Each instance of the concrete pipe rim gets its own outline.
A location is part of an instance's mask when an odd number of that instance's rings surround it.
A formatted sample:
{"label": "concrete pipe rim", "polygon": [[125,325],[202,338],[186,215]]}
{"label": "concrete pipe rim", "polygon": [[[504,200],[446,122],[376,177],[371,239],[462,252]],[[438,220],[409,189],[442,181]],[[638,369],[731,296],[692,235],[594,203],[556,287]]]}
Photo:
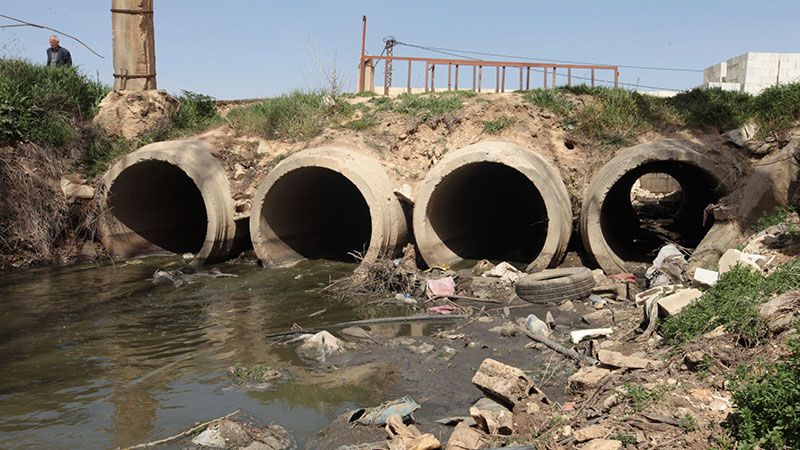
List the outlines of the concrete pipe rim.
{"label": "concrete pipe rim", "polygon": [[[679,182],[682,192],[688,188],[676,178],[686,179],[686,174],[676,175],[669,170],[689,170],[715,183],[714,189],[707,193],[709,197],[721,198],[732,190],[734,181],[733,170],[702,152],[697,145],[687,141],[672,139],[664,139],[640,144],[623,149],[607,162],[593,175],[583,198],[580,220],[580,231],[585,250],[606,273],[614,273],[629,272],[637,264],[621,257],[606,237],[603,228],[603,209],[609,193],[620,184],[626,176],[631,177],[635,174],[664,173]],[[675,169],[670,169],[670,165],[674,165]]]}
{"label": "concrete pipe rim", "polygon": [[[286,189],[280,185],[289,183],[291,178],[303,175],[303,171],[310,175],[315,170],[317,175],[330,176],[332,180],[339,179],[343,186],[351,185],[367,207],[369,218],[369,233],[368,244],[361,255],[362,261],[371,262],[382,256],[394,257],[407,239],[407,229],[402,207],[393,190],[396,183],[389,175],[379,160],[359,150],[349,147],[332,145],[307,149],[293,154],[283,160],[263,178],[259,182],[253,196],[251,215],[249,226],[251,238],[256,255],[265,267],[281,267],[290,266],[304,259],[338,259],[316,254],[312,249],[299,249],[297,245],[289,242],[291,238],[279,228],[283,227],[265,217],[275,200],[270,196],[275,190]],[[360,253],[359,249],[350,249]]]}
{"label": "concrete pipe rim", "polygon": [[437,230],[433,217],[428,210],[441,185],[447,182],[447,177],[471,165],[496,165],[507,169],[510,176],[515,173],[521,177],[518,186],[530,187],[535,193],[529,199],[540,196],[546,223],[545,235],[540,248],[536,249],[536,245],[529,246],[521,261],[516,262],[526,265],[529,272],[556,266],[563,258],[572,230],[572,211],[568,193],[558,170],[540,155],[534,151],[512,142],[497,140],[489,140],[476,143],[448,153],[428,172],[416,196],[413,214],[413,229],[421,257],[430,266],[442,265],[449,266],[465,259],[480,259],[484,258],[464,258],[466,252],[452,244],[456,240],[442,236],[448,230]]}
{"label": "concrete pipe rim", "polygon": [[[199,265],[209,262],[220,261],[230,256],[235,237],[235,210],[228,180],[223,167],[213,155],[211,147],[205,142],[194,140],[175,140],[158,142],[144,146],[122,157],[107,170],[103,176],[101,186],[104,204],[109,205],[109,196],[113,190],[115,184],[130,168],[141,168],[143,164],[157,163],[166,165],[184,174],[194,185],[201,197],[205,212],[206,224],[202,243],[189,264]],[[112,218],[106,215],[111,213],[110,209],[100,217],[98,228],[101,241],[106,248],[114,248],[113,235],[119,221],[116,217]],[[126,254],[122,256],[134,256],[156,252]]]}

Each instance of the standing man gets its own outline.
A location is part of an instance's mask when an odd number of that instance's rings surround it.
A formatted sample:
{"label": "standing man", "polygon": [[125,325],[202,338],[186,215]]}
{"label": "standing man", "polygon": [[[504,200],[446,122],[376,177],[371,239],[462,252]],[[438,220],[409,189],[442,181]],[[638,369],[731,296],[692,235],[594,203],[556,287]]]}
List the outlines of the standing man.
{"label": "standing man", "polygon": [[58,37],[55,34],[49,37],[50,48],[46,49],[47,57],[47,66],[52,67],[72,67],[72,60],[70,52],[66,49],[60,46]]}

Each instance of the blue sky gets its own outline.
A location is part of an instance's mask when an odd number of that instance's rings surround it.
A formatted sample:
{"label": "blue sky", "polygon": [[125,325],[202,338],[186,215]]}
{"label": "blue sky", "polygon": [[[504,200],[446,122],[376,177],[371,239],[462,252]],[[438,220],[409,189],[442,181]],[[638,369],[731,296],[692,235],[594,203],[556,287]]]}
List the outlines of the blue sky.
{"label": "blue sky", "polygon": [[[156,54],[159,87],[175,92],[185,89],[225,99],[273,96],[296,89],[316,89],[326,84],[318,68],[335,66],[354,90],[360,49],[361,15],[368,15],[367,47],[369,52],[380,53],[385,35],[394,35],[398,40],[422,45],[555,59],[626,65],[643,65],[700,69],[747,51],[800,52],[800,2],[790,0],[742,1],[492,1],[333,1],[155,0]],[[67,37],[62,42],[85,72],[110,84],[112,80],[110,0],[8,0],[0,2],[0,13],[55,27],[81,38],[106,57],[102,60]],[[43,63],[49,31],[24,28],[0,29],[0,52]],[[682,89],[701,84],[702,74],[621,68],[620,81],[634,84]],[[399,46],[394,54],[408,56],[438,56],[418,49]],[[405,84],[406,65],[397,65],[394,84]],[[414,84],[422,86],[423,69],[413,72]],[[490,73],[486,83],[493,86]]]}

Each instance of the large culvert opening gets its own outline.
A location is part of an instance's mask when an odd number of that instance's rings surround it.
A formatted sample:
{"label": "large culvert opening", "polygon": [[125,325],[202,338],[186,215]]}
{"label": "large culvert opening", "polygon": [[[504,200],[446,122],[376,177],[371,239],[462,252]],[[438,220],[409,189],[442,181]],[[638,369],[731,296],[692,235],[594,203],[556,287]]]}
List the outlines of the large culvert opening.
{"label": "large culvert opening", "polygon": [[198,252],[204,244],[208,220],[204,200],[200,191],[194,181],[179,167],[163,161],[147,160],[135,164],[125,169],[119,176],[115,178],[108,195],[108,204],[111,214],[132,233],[145,242],[135,244],[144,247],[141,249],[133,248],[131,253],[143,253],[158,248],[175,253]]}
{"label": "large culvert opening", "polygon": [[548,217],[543,197],[532,181],[519,171],[503,164],[491,162],[469,163],[447,174],[432,192],[426,211],[432,229],[446,247],[463,259],[473,260],[478,259],[502,260],[524,264],[529,263],[539,255],[546,241],[548,226]]}
{"label": "large culvert opening", "polygon": [[335,171],[320,167],[304,167],[292,171],[279,178],[267,192],[261,212],[262,228],[265,224],[283,244],[302,257],[311,259],[320,258],[347,261],[353,261],[353,252],[364,254],[369,247],[372,230],[370,209],[362,193],[347,177]]}
{"label": "large culvert opening", "polygon": [[600,224],[603,235],[611,250],[623,260],[634,262],[650,262],[662,246],[672,242],[692,250],[698,245],[713,224],[713,216],[706,217],[705,208],[722,197],[724,189],[714,176],[695,165],[679,161],[660,161],[642,165],[628,172],[615,183],[607,193],[601,209]]}

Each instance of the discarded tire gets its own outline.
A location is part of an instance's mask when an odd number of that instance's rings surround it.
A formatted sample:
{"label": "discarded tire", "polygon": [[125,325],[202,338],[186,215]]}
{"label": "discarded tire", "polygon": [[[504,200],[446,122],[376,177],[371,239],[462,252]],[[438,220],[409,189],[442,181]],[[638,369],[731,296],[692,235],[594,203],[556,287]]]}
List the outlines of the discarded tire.
{"label": "discarded tire", "polygon": [[531,303],[540,304],[548,304],[557,303],[564,300],[582,298],[588,296],[595,284],[594,276],[588,268],[580,267],[577,268],[549,269],[523,277],[516,284],[515,289],[518,296],[522,299]]}

